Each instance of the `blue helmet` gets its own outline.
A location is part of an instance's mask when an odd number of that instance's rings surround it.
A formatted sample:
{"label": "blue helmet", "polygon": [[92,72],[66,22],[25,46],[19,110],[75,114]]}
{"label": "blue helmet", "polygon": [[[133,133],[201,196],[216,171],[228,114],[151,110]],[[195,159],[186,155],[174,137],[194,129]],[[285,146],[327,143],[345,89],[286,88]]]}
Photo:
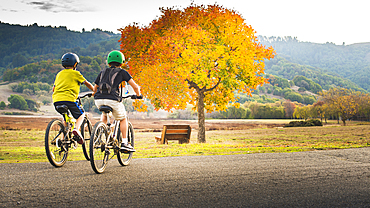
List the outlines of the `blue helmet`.
{"label": "blue helmet", "polygon": [[75,54],[70,52],[65,54],[64,54],[61,59],[62,62],[62,66],[65,67],[74,67],[76,63],[78,64],[80,62],[79,57]]}

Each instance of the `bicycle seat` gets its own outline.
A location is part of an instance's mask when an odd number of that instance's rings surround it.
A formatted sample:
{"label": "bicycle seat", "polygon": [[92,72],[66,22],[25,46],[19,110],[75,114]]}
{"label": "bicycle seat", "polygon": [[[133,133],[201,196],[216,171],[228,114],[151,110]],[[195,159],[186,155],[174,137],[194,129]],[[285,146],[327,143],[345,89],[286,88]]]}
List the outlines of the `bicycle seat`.
{"label": "bicycle seat", "polygon": [[55,107],[58,113],[59,112],[61,114],[67,113],[68,111],[68,107],[65,105],[59,105]]}
{"label": "bicycle seat", "polygon": [[106,106],[104,105],[100,107],[99,110],[100,111],[104,111],[102,112],[108,113],[114,110],[109,106]]}

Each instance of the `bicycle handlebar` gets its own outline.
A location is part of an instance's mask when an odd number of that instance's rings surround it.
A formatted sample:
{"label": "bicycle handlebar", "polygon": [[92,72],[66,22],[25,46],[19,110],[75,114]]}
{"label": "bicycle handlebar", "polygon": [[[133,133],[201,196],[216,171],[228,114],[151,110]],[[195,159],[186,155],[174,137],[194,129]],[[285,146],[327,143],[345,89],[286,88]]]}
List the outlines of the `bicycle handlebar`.
{"label": "bicycle handlebar", "polygon": [[88,93],[82,96],[79,96],[79,98],[83,98],[87,96],[90,97],[91,97],[93,93]]}
{"label": "bicycle handlebar", "polygon": [[126,96],[122,96],[123,99],[129,98],[134,99],[143,99],[143,97],[141,94],[140,96],[134,95],[130,95]]}
{"label": "bicycle handlebar", "polygon": [[[123,99],[129,98],[134,99],[143,99],[143,97],[141,94],[140,96],[134,95],[130,95],[126,96],[122,96]],[[89,97],[91,97],[93,93],[86,93],[85,95],[77,97],[81,99],[82,98],[84,98],[88,96]]]}

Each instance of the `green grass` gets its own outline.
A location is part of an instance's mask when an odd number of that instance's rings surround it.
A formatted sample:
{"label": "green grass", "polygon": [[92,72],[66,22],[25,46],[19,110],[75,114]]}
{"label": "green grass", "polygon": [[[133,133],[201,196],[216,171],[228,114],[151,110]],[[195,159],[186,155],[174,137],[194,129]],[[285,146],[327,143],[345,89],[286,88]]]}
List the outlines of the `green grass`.
{"label": "green grass", "polygon": [[[135,132],[135,147],[137,151],[134,155],[134,158],[150,158],[161,157],[184,156],[211,155],[225,155],[242,154],[265,153],[279,153],[309,151],[351,148],[370,147],[370,132],[369,123],[362,122],[360,126],[355,123],[345,126],[304,127],[239,130],[227,131],[229,130],[211,131],[206,131],[207,143],[196,143],[197,132],[193,130],[190,144],[177,144],[177,141],[171,141],[166,145],[160,145],[155,143],[155,136],[162,134],[158,132]],[[0,130],[0,163],[47,162],[44,146],[44,131],[37,131],[33,130],[29,131],[21,130],[16,131],[4,130]],[[81,145],[77,149],[69,152],[68,161],[84,160]]]}

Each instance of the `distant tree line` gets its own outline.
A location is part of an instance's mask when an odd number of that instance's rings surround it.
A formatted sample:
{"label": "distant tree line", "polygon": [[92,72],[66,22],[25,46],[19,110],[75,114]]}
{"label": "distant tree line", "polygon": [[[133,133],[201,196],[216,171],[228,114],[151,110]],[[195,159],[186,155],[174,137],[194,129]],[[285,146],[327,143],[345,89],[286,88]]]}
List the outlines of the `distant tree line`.
{"label": "distant tree line", "polygon": [[[280,100],[272,103],[266,102],[262,103],[255,101],[248,101],[243,104],[230,105],[228,108],[223,111],[218,111],[206,114],[206,118],[219,119],[276,119],[293,118],[293,114],[295,107],[301,105],[301,104],[287,100],[283,101]],[[169,114],[168,118],[179,119],[197,119],[197,114],[192,109],[192,107],[188,107],[187,109],[183,110],[177,110]]]}
{"label": "distant tree line", "polygon": [[306,119],[311,118],[330,119],[334,119],[341,120],[345,126],[347,120],[351,119],[358,120],[363,120],[370,121],[370,95],[368,94],[352,90],[341,88],[333,88],[320,94],[320,100],[312,105],[302,106],[296,106],[293,116],[296,118]]}
{"label": "distant tree line", "polygon": [[[261,98],[266,95],[259,96],[255,101],[247,101],[240,105],[230,105],[226,110],[217,112],[208,113],[205,117],[216,119],[270,119],[297,118],[306,120],[310,118],[323,120],[332,119],[341,120],[345,126],[346,125],[346,121],[351,119],[354,120],[370,121],[370,94],[360,92],[343,88],[333,88],[327,91],[323,91],[319,93],[319,100],[312,104],[306,105],[288,100],[282,101],[281,100],[271,103],[272,99],[268,100]],[[187,115],[191,115],[192,111],[189,107],[187,110],[180,111],[170,115],[170,118],[183,119],[188,119],[191,117],[186,117]],[[196,116],[190,118],[196,119]],[[253,95],[254,98],[257,95]],[[310,123],[306,125],[311,125]]]}

